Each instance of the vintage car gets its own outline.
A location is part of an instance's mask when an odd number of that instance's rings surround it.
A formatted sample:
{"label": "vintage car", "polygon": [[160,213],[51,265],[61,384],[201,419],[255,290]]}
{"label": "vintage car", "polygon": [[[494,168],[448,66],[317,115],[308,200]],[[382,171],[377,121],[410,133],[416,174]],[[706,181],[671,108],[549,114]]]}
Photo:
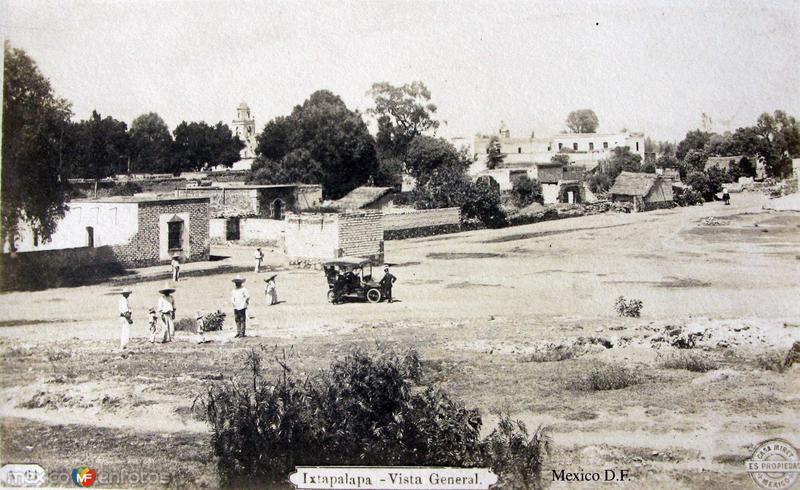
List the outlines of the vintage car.
{"label": "vintage car", "polygon": [[328,301],[334,304],[352,300],[365,300],[371,303],[379,303],[383,298],[381,285],[372,278],[372,264],[369,259],[354,257],[342,257],[337,259],[328,261],[322,264],[326,277],[329,289],[327,295]]}

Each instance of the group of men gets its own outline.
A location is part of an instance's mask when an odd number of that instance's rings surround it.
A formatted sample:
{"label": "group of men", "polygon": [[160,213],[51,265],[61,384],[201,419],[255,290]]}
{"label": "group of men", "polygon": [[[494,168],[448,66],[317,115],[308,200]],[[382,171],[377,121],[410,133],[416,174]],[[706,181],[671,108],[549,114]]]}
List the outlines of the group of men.
{"label": "group of men", "polygon": [[[154,344],[157,340],[163,343],[171,342],[175,335],[175,321],[176,313],[175,300],[173,294],[176,290],[168,284],[158,291],[160,295],[156,307],[148,310],[149,341]],[[246,279],[238,275],[231,281],[235,284],[231,296],[237,332],[234,338],[241,338],[246,337],[247,311],[250,300],[250,293],[244,286]],[[118,302],[118,307],[121,331],[120,336],[120,350],[126,349],[130,339],[130,328],[133,323],[132,310],[129,299],[132,292],[129,288],[125,288],[120,292],[121,296]],[[384,269],[384,275],[380,282],[383,295],[388,302],[392,302],[392,288],[397,278],[389,272],[387,265]],[[270,305],[278,305],[277,290],[275,282],[276,274],[265,279],[265,293]],[[180,278],[180,264],[179,255],[171,258],[171,272],[173,281],[177,282]],[[199,342],[204,342],[203,331],[203,317],[202,312],[198,312],[196,317]],[[264,256],[261,248],[257,248],[255,255],[255,272],[259,274]]]}

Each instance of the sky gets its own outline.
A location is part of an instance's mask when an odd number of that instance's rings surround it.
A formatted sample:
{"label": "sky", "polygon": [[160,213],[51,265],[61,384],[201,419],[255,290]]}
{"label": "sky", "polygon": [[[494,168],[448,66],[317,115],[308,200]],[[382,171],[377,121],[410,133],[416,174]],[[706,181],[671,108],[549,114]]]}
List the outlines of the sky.
{"label": "sky", "polygon": [[502,119],[516,136],[547,136],[564,130],[568,112],[589,107],[598,114],[601,132],[640,131],[657,140],[680,140],[688,130],[700,127],[703,112],[711,118],[713,130],[722,131],[753,124],[760,113],[782,109],[800,118],[800,0],[744,1],[609,0],[605,1],[472,1],[266,2],[193,0],[185,1],[74,1],[0,0],[0,27],[5,38],[34,58],[58,95],[71,100],[75,119],[87,118],[93,110],[130,123],[139,113],[158,112],[172,129],[183,120],[230,123],[241,100],[250,104],[259,131],[268,120],[288,113],[317,89],[327,89],[341,96],[349,108],[364,111],[371,106],[367,92],[374,82],[387,81],[398,85],[421,79],[431,91],[439,119],[446,121],[437,134],[450,137],[496,132]]}

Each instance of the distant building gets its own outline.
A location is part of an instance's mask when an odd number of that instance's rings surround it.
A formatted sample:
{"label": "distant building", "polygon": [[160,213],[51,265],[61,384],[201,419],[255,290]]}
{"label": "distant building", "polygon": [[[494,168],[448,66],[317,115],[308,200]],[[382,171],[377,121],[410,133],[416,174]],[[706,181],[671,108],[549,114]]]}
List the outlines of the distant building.
{"label": "distant building", "polygon": [[249,170],[256,156],[255,152],[257,143],[256,140],[256,130],[255,119],[252,117],[250,108],[245,102],[241,102],[237,109],[237,117],[233,121],[233,133],[246,145],[240,152],[240,156],[241,160],[233,164],[232,170]]}
{"label": "distant building", "polygon": [[131,197],[115,197],[96,200],[74,200],[69,203],[69,209],[58,225],[50,240],[46,242],[37,241],[23,222],[16,251],[20,254],[41,254],[49,260],[58,260],[58,251],[74,250],[68,255],[72,261],[84,257],[116,263],[126,267],[143,267],[168,262],[173,255],[179,255],[183,261],[207,260],[209,255],[209,199],[205,197],[161,197],[135,196]]}
{"label": "distant building", "polygon": [[[531,167],[537,164],[550,162],[553,156],[559,153],[567,154],[571,165],[580,166],[587,170],[593,169],[600,160],[610,158],[614,149],[627,147],[633,153],[645,158],[644,143],[645,139],[644,134],[624,131],[619,133],[565,133],[546,138],[536,138],[532,133],[530,137],[513,138],[509,129],[502,123],[497,135],[501,151],[505,156],[502,167],[509,168]],[[471,175],[477,175],[486,170],[489,148],[493,135],[476,135],[472,146],[476,160],[470,171]]]}
{"label": "distant building", "polygon": [[627,202],[632,203],[634,212],[648,211],[655,209],[673,207],[672,180],[656,174],[627,172],[622,172],[616,179],[609,192],[612,202]]}

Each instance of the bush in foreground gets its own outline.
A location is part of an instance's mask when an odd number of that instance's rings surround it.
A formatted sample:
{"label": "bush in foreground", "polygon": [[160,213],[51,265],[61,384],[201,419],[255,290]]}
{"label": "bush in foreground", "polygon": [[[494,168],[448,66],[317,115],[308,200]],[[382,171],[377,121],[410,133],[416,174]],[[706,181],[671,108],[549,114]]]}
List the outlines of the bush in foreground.
{"label": "bush in foreground", "polygon": [[385,352],[375,356],[356,350],[331,364],[330,369],[305,379],[295,378],[285,356],[275,359],[282,371],[274,380],[266,380],[262,368],[263,349],[248,352],[246,377],[211,386],[197,401],[212,429],[212,446],[217,459],[220,479],[223,486],[246,487],[288,486],[288,477],[297,465],[380,465],[492,467],[507,488],[533,488],[538,480],[548,440],[541,427],[530,437],[523,423],[502,416],[497,428],[485,438],[480,437],[482,421],[477,409],[469,409],[440,389],[420,385],[421,369],[416,353]]}
{"label": "bush in foreground", "polygon": [[719,367],[717,363],[709,359],[703,353],[687,352],[682,352],[667,356],[661,361],[660,366],[667,369],[682,369],[694,372],[704,373],[709,371],[718,369]]}
{"label": "bush in foreground", "polygon": [[634,372],[620,366],[601,364],[592,368],[589,372],[584,375],[574,379],[572,383],[572,388],[583,391],[601,391],[622,389],[634,385],[641,383],[641,378]]}
{"label": "bush in foreground", "polygon": [[624,296],[619,296],[615,303],[615,309],[618,315],[622,317],[626,317],[639,318],[643,307],[643,304],[641,300],[635,299],[626,300]]}

